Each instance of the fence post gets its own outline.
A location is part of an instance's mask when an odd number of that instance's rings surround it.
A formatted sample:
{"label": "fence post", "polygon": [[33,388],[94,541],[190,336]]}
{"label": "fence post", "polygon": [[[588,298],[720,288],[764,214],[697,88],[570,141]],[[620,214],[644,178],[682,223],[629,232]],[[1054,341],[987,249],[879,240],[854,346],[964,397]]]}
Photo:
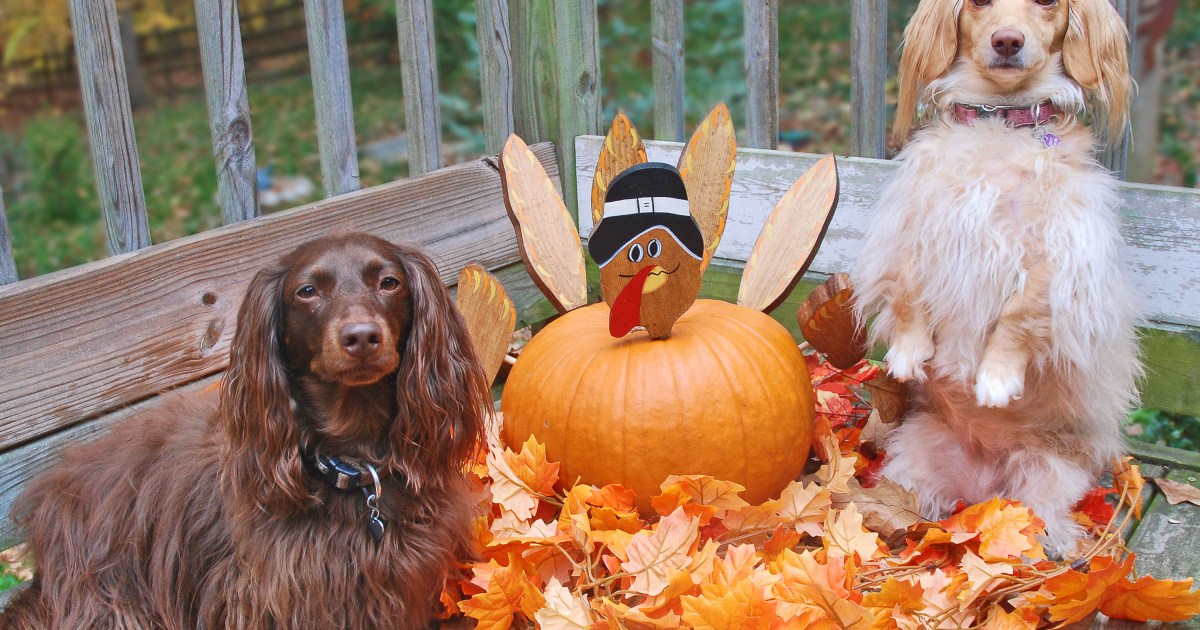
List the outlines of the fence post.
{"label": "fence post", "polygon": [[0,285],[16,282],[18,277],[12,250],[12,239],[6,216],[3,198],[3,190],[0,188]]}
{"label": "fence post", "polygon": [[779,127],[778,118],[778,0],[743,0],[744,10],[744,28],[748,143],[751,147],[773,149],[777,147]]}
{"label": "fence post", "polygon": [[486,144],[488,154],[500,154],[504,142],[514,129],[513,69],[509,22],[509,9],[507,0],[476,0],[477,18],[477,35],[480,53],[481,90]]}
{"label": "fence post", "polygon": [[858,156],[876,158],[886,158],[886,103],[885,99],[887,67],[887,0],[852,0],[852,36],[851,69],[852,82],[851,103],[851,139],[850,154]]}
{"label": "fence post", "polygon": [[431,0],[396,0],[398,37],[409,157],[409,171],[411,175],[419,175],[441,168],[441,133],[437,71]]}
{"label": "fence post", "polygon": [[[1127,163],[1131,131],[1130,127],[1127,123],[1121,137],[1114,139],[1103,149],[1100,160],[1103,165],[1124,181],[1127,176]],[[1138,5],[1138,0],[1115,0],[1114,4],[1118,12],[1126,22],[1130,36],[1129,60],[1131,73],[1135,65],[1134,57],[1138,52],[1136,46],[1136,36]],[[1102,122],[1098,127],[1104,127]]]}
{"label": "fence post", "polygon": [[238,13],[236,0],[194,0],[198,40],[218,181],[218,198],[225,224],[230,224],[259,215],[255,152],[251,127]]}
{"label": "fence post", "polygon": [[359,189],[359,174],[349,74],[348,53],[342,0],[304,0],[305,14],[317,124],[319,149],[325,197],[331,197]]}
{"label": "fence post", "polygon": [[520,0],[509,4],[513,65],[514,131],[528,144],[556,140],[558,129],[558,65],[554,0]]}
{"label": "fence post", "polygon": [[70,0],[69,8],[78,62],[78,69],[100,204],[105,220],[109,254],[118,254],[136,250],[150,245],[151,241],[135,137],[133,121],[117,23],[115,0]]}
{"label": "fence post", "polygon": [[580,0],[572,2],[555,2],[556,33],[559,63],[558,67],[559,127],[556,141],[559,149],[558,163],[563,195],[566,205],[578,222],[575,170],[575,136],[587,134],[597,134],[600,129],[600,77],[597,29],[597,0]]}
{"label": "fence post", "polygon": [[653,58],[652,72],[654,88],[654,137],[660,140],[684,141],[684,54],[683,11],[683,0],[653,0],[651,22]]}

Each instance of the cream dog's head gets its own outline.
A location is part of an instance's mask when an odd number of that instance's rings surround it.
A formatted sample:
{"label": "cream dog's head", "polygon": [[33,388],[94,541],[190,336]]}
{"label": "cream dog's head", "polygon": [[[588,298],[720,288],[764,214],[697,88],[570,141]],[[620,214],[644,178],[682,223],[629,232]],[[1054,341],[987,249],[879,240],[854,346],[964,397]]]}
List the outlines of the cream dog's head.
{"label": "cream dog's head", "polygon": [[982,104],[1031,104],[1062,91],[1063,79],[1092,93],[1107,111],[1108,130],[1113,138],[1120,134],[1126,123],[1132,84],[1128,68],[1128,30],[1109,0],[922,0],[905,31],[904,48],[900,64],[900,99],[893,134],[898,144],[908,140],[919,96],[937,81],[936,89],[969,95]]}

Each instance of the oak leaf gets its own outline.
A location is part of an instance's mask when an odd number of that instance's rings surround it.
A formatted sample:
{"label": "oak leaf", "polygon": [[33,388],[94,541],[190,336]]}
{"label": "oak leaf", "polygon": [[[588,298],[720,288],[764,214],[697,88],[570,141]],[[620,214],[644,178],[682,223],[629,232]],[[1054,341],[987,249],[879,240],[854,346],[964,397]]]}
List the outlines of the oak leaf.
{"label": "oak leaf", "polygon": [[1172,505],[1176,505],[1185,501],[1200,506],[1200,488],[1188,484],[1177,482],[1165,478],[1163,479],[1156,479],[1155,482],[1159,487],[1168,503]]}

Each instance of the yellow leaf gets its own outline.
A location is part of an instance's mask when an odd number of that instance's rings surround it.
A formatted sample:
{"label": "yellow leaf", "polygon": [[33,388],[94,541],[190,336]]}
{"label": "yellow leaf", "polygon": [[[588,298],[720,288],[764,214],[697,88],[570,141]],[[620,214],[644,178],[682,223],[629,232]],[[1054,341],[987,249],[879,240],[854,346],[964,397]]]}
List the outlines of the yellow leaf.
{"label": "yellow leaf", "polygon": [[698,538],[698,519],[690,518],[681,507],[668,516],[661,519],[654,531],[643,531],[634,535],[625,549],[628,558],[622,565],[622,569],[635,575],[630,591],[648,595],[658,595],[669,585],[670,571],[684,569],[691,564],[690,554]]}
{"label": "yellow leaf", "polygon": [[747,581],[738,582],[733,588],[717,585],[703,585],[701,596],[685,596],[681,598],[682,620],[696,630],[766,630],[770,628],[775,617],[775,603],[767,600],[762,589]]}
{"label": "yellow leaf", "polygon": [[858,455],[842,455],[836,436],[831,435],[823,435],[820,440],[829,458],[829,462],[821,467],[817,472],[817,476],[827,488],[836,493],[845,493],[850,491],[849,482],[854,475]]}

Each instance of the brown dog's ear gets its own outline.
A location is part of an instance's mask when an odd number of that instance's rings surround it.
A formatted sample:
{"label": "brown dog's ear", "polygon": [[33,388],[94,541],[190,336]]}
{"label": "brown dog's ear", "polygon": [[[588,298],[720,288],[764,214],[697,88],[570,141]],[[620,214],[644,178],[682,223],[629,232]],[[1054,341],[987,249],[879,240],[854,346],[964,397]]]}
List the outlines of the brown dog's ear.
{"label": "brown dog's ear", "polygon": [[281,267],[259,271],[251,282],[239,310],[236,330],[230,350],[230,365],[224,377],[220,405],[227,440],[221,468],[222,480],[239,498],[238,504],[274,516],[293,514],[312,499],[302,479],[302,464],[299,451],[300,432],[296,422],[288,379],[281,352],[282,282],[286,272]]}
{"label": "brown dog's ear", "polygon": [[416,490],[459,474],[483,440],[484,414],[492,405],[490,390],[462,317],[454,305],[432,261],[416,249],[396,245],[397,258],[401,261],[410,292],[412,320],[402,351],[403,355],[396,379],[398,409],[391,436],[393,456],[399,458],[394,464],[404,471]]}
{"label": "brown dog's ear", "polygon": [[903,51],[899,65],[899,100],[893,131],[893,139],[899,146],[907,141],[916,113],[917,102],[921,93],[929,83],[946,73],[950,69],[958,50],[958,19],[963,0],[921,0],[904,33]]}
{"label": "brown dog's ear", "polygon": [[1063,60],[1067,73],[1084,88],[1095,94],[1105,108],[1105,119],[1101,119],[1110,140],[1115,140],[1123,134],[1127,121],[1133,87],[1129,68],[1128,55],[1129,34],[1124,20],[1108,0],[1070,0],[1068,7],[1068,26],[1063,45]]}

